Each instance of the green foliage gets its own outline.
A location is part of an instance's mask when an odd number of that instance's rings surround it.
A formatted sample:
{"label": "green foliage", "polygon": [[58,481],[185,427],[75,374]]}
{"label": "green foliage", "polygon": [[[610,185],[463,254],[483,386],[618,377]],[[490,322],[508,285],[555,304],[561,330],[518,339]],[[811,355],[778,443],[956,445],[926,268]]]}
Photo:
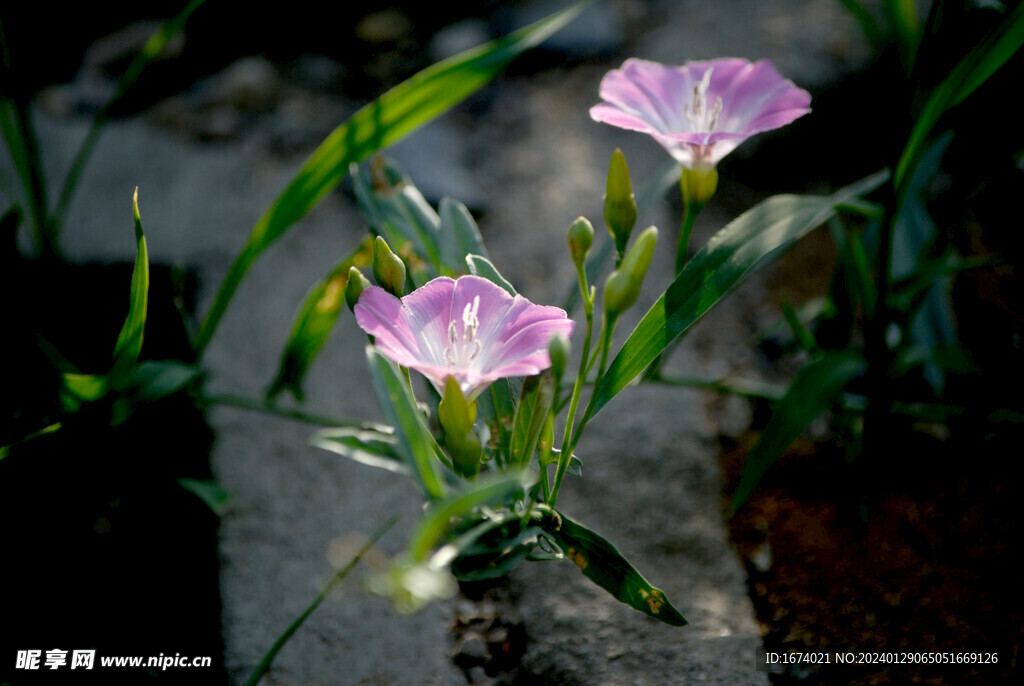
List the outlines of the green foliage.
{"label": "green foliage", "polygon": [[352,267],[367,268],[372,260],[372,240],[366,239],[356,248],[334,265],[322,279],[311,287],[294,319],[289,337],[283,352],[276,377],[266,392],[268,400],[272,400],[284,390],[288,390],[298,400],[303,400],[302,382],[309,368],[322,348],[342,312],[345,302],[345,292],[349,278],[349,271]]}
{"label": "green foliage", "polygon": [[[205,350],[231,299],[249,268],[264,251],[335,188],[352,164],[397,141],[458,103],[487,83],[518,55],[535,46],[564,26],[583,10],[581,5],[575,5],[545,19],[498,39],[433,65],[404,81],[361,109],[330,134],[304,164],[292,181],[256,224],[221,285],[197,336],[196,349],[200,355]],[[440,261],[436,254],[431,256],[435,264]]]}
{"label": "green foliage", "polygon": [[834,215],[837,205],[876,188],[888,178],[888,173],[879,173],[828,196],[807,196],[779,195],[768,199],[731,222],[709,240],[708,244],[692,259],[640,322],[623,345],[604,378],[599,381],[585,415],[590,418],[655,360],[662,351],[706,313],[728,292],[761,266],[778,256],[783,250]]}
{"label": "green foliage", "polygon": [[833,405],[836,399],[850,381],[864,373],[868,364],[861,355],[853,350],[828,353],[801,369],[785,394],[774,406],[773,415],[747,458],[739,485],[734,495],[732,506],[734,513],[746,501],[763,475],[785,450],[816,417]]}
{"label": "green foliage", "polygon": [[366,352],[378,400],[389,423],[394,426],[397,439],[396,450],[428,498],[435,499],[443,497],[447,491],[438,469],[440,450],[425,424],[407,381],[392,362],[379,353],[374,347],[368,346]]}
{"label": "green foliage", "polygon": [[581,571],[588,578],[621,602],[664,623],[674,626],[684,626],[688,622],[667,598],[664,592],[652,586],[621,554],[612,544],[598,534],[559,513],[561,519],[560,526],[548,528],[547,531],[564,553]]}
{"label": "green foliage", "polygon": [[933,89],[916,119],[910,136],[896,167],[893,180],[899,199],[903,195],[916,167],[928,144],[928,138],[939,119],[944,113],[962,102],[1001,67],[1024,45],[1024,4],[1018,4],[1004,20],[988,35],[973,47],[961,61],[938,86]]}

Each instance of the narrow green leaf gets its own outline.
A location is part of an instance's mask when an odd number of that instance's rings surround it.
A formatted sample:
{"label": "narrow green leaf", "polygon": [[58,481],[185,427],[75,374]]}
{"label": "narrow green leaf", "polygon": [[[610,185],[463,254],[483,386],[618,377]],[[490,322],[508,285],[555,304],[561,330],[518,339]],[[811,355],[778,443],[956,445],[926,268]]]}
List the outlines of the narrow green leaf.
{"label": "narrow green leaf", "polygon": [[440,218],[418,189],[397,163],[379,154],[371,163],[361,166],[353,164],[351,170],[354,191],[360,211],[372,232],[384,238],[390,247],[406,261],[413,284],[418,287],[441,273],[441,256],[439,244]]}
{"label": "narrow green leaf", "polygon": [[793,333],[795,340],[801,348],[812,355],[816,353],[817,349],[817,341],[813,335],[804,324],[800,315],[789,300],[787,299],[783,301],[782,307],[784,318]]}
{"label": "narrow green leaf", "polygon": [[511,459],[513,464],[522,468],[527,466],[531,460],[546,419],[551,410],[554,398],[554,381],[550,373],[529,377],[524,380],[520,401],[517,405],[511,442]]}
{"label": "narrow green leaf", "polygon": [[173,394],[186,387],[202,375],[202,370],[195,366],[174,360],[164,360],[162,361],[149,361],[139,364],[134,371],[132,383],[135,387],[134,395],[143,400],[156,400]]}
{"label": "narrow green leaf", "polygon": [[[567,474],[577,477],[582,477],[582,471],[583,461],[573,453],[570,458],[566,471]],[[546,464],[556,464],[561,453],[560,449],[554,448],[551,452]]]}
{"label": "narrow green leaf", "polygon": [[112,107],[117,104],[150,64],[158,58],[172,38],[182,30],[190,17],[206,0],[191,0],[178,14],[164,22],[161,26],[147,41],[141,51],[137,54],[119,80],[114,93],[95,115],[89,131],[79,148],[65,178],[52,221],[57,232],[62,226],[79,180],[105,125],[109,119],[108,114]]}
{"label": "narrow green leaf", "polygon": [[198,497],[218,517],[222,516],[228,511],[230,500],[230,494],[213,480],[203,480],[188,478],[179,478],[178,483],[182,488]]}
{"label": "narrow green leaf", "polygon": [[881,172],[827,197],[783,195],[771,197],[731,222],[708,241],[707,245],[694,257],[647,313],[628,338],[595,390],[585,415],[590,418],[653,362],[662,351],[713,307],[722,297],[759,267],[767,263],[799,239],[834,215],[836,205],[878,187],[888,178],[888,172]]}
{"label": "narrow green leaf", "polygon": [[[525,489],[529,482],[526,473],[510,472],[497,474],[467,485],[464,489],[432,504],[427,511],[411,538],[407,549],[411,558],[416,561],[423,561],[431,551],[440,543],[453,520],[468,514],[478,507],[485,506],[512,505],[512,500]],[[457,557],[458,550],[446,549],[441,548],[432,558],[433,566],[442,566]]]}
{"label": "narrow green leaf", "polygon": [[845,7],[859,24],[864,35],[868,42],[877,53],[882,51],[884,44],[884,33],[881,28],[877,19],[860,0],[840,0],[841,4]]}
{"label": "narrow green leaf", "polygon": [[685,626],[688,620],[669,602],[663,591],[652,586],[622,555],[610,542],[594,532],[559,513],[562,519],[560,529],[547,531],[557,542],[569,559],[577,565],[585,576],[623,603],[647,615],[672,626]]}
{"label": "narrow green leaf", "polygon": [[12,448],[36,438],[53,433],[59,430],[62,426],[61,422],[56,422],[31,433],[9,444],[0,446],[0,460],[5,459],[11,452]]}
{"label": "narrow green leaf", "polygon": [[149,268],[147,247],[138,208],[138,188],[133,195],[133,210],[137,253],[132,276],[128,314],[120,332],[115,346],[113,366],[108,376],[111,387],[116,388],[123,386],[131,377],[141,351],[147,314],[149,282]]}
{"label": "narrow green leaf", "polygon": [[245,246],[234,262],[221,285],[197,337],[196,346],[200,356],[206,348],[236,289],[249,268],[264,250],[310,210],[340,182],[350,165],[393,143],[447,110],[486,84],[516,56],[538,45],[577,16],[585,5],[578,4],[497,40],[459,54],[425,69],[392,89],[358,111],[346,122],[332,132],[305,163],[291,183],[256,224]]}
{"label": "narrow green leaf", "polygon": [[516,295],[515,289],[500,273],[489,259],[480,255],[468,255],[465,259],[471,274],[484,278],[499,286],[511,295]]}
{"label": "narrow green leaf", "polygon": [[855,351],[844,350],[830,353],[804,367],[794,379],[786,393],[774,406],[772,417],[748,456],[732,505],[733,512],[739,509],[750,495],[765,472],[816,417],[830,407],[848,383],[867,369],[867,362]]}
{"label": "narrow green leaf", "polygon": [[883,0],[883,11],[895,36],[899,55],[906,73],[910,75],[913,71],[918,44],[920,40],[920,28],[915,6],[914,0]]}
{"label": "narrow green leaf", "polygon": [[336,453],[361,464],[383,469],[408,476],[413,476],[408,465],[399,454],[396,446],[398,441],[393,432],[388,433],[377,430],[348,427],[342,427],[318,431],[310,439],[311,445]]}
{"label": "narrow green leaf", "polygon": [[104,375],[95,375],[75,373],[62,373],[63,388],[80,401],[93,401],[102,398],[108,390],[108,377]]}
{"label": "narrow green leaf", "polygon": [[428,497],[434,499],[444,497],[444,484],[438,471],[433,440],[426,426],[407,382],[394,364],[371,346],[367,346],[366,353],[377,397],[389,424],[395,427],[398,440],[397,447],[399,454],[407,464]]}
{"label": "narrow green leaf", "polygon": [[467,255],[473,254],[488,257],[478,226],[467,208],[459,201],[446,196],[441,199],[438,210],[440,221],[440,238],[442,242],[442,257],[445,266],[455,273],[464,273],[467,267],[465,259]]}
{"label": "narrow green leaf", "polygon": [[500,466],[504,466],[506,460],[511,460],[511,441],[516,405],[514,399],[517,395],[517,389],[520,385],[517,379],[499,379],[484,390],[477,399],[478,413],[481,420],[487,425],[491,437],[484,451],[497,459]]}
{"label": "narrow green leaf", "polygon": [[964,100],[1018,51],[1024,42],[1024,4],[1018,4],[1006,18],[992,32],[979,42],[932,92],[917,119],[895,171],[893,181],[897,189],[903,188],[924,150],[931,130],[944,113]]}
{"label": "narrow green leaf", "polygon": [[298,401],[303,400],[302,382],[309,368],[322,348],[345,307],[344,294],[350,267],[365,268],[372,264],[373,242],[368,238],[331,268],[327,275],[311,287],[294,319],[291,331],[280,361],[276,377],[266,392],[267,399],[271,400],[287,388]]}

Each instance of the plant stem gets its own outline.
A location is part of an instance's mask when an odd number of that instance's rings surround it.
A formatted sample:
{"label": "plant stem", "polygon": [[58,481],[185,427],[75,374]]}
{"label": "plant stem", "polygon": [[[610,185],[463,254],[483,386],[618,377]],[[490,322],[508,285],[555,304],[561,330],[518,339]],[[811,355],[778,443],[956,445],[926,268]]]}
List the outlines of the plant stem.
{"label": "plant stem", "polygon": [[367,553],[394,525],[402,515],[394,515],[384,524],[356,554],[330,581],[321,592],[306,609],[278,638],[253,672],[247,681],[245,686],[255,686],[269,670],[271,664],[280,650],[304,622],[329,595],[333,590],[362,559]]}
{"label": "plant stem", "polygon": [[356,427],[363,426],[366,422],[345,418],[339,418],[309,413],[297,409],[279,407],[262,400],[229,393],[217,393],[213,394],[203,394],[200,398],[200,402],[204,404],[219,404],[253,411],[324,427],[334,427],[347,426]]}
{"label": "plant stem", "polygon": [[683,217],[682,221],[677,249],[675,267],[675,275],[677,276],[683,269],[687,260],[688,247],[693,227],[698,216],[703,208],[703,204],[684,201]]}
{"label": "plant stem", "polygon": [[586,380],[586,375],[589,368],[588,359],[590,355],[593,327],[593,311],[594,299],[590,292],[585,271],[582,265],[577,265],[577,274],[581,293],[584,300],[584,310],[586,321],[586,329],[584,343],[576,380],[572,392],[569,409],[564,428],[562,447],[551,492],[547,498],[548,505],[553,506],[557,499],[558,492],[571,458],[571,452],[567,450],[571,439],[573,427],[581,393]]}

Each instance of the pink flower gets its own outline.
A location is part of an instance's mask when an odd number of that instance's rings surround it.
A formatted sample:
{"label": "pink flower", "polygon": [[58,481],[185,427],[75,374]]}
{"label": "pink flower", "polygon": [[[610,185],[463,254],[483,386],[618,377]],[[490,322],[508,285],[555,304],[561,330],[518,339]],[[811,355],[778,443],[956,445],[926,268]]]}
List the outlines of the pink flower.
{"label": "pink flower", "polygon": [[535,305],[520,295],[513,296],[486,279],[474,276],[463,276],[456,280],[446,277],[436,278],[400,299],[377,287],[370,287],[363,292],[354,310],[358,325],[375,339],[375,346],[397,364],[420,371],[442,394],[447,377],[454,376],[467,399],[473,401],[485,387],[500,378],[535,375],[551,365],[548,349],[550,339],[558,333],[570,336],[575,324],[561,308]]}
{"label": "pink flower", "polygon": [[746,139],[755,134],[783,126],[810,112],[810,94],[781,76],[769,61],[763,60],[754,63],[742,58],[723,58],[707,61],[692,61],[677,67],[631,58],[619,69],[608,72],[602,80],[599,93],[604,101],[590,109],[593,120],[650,134],[677,160],[687,168],[711,168]]}

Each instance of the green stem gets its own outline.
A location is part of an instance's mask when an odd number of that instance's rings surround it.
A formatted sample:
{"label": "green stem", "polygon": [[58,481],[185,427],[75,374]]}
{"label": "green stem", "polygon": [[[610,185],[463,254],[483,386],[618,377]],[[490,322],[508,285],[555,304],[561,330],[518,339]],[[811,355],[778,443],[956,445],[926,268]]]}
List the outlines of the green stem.
{"label": "green stem", "polygon": [[[570,442],[577,409],[589,366],[590,349],[593,329],[593,298],[588,286],[585,272],[582,265],[577,265],[577,274],[581,293],[584,300],[584,310],[586,321],[586,329],[584,343],[576,380],[573,389],[563,434],[562,451],[559,456],[556,472],[552,489],[546,500],[552,507],[556,501],[559,489],[570,462],[571,452],[567,452],[567,447]],[[541,471],[547,471],[545,466]]]}
{"label": "green stem", "polygon": [[[587,406],[578,426],[570,433],[580,390],[585,383],[585,375],[581,375],[577,380],[577,385],[574,391],[574,403],[570,408],[570,413],[566,425],[566,433],[563,439],[562,451],[559,457],[559,466],[552,495],[548,503],[553,507],[557,498],[557,493],[572,455],[592,414],[593,402],[593,394],[588,402]],[[607,361],[613,333],[617,319],[617,314],[609,319],[603,318],[600,352],[601,359],[598,374],[594,381],[595,385],[599,384],[606,370]],[[590,331],[588,326],[588,334],[586,345],[589,346],[589,337]]]}
{"label": "green stem", "polygon": [[24,149],[26,172],[26,192],[36,231],[38,249],[41,256],[59,258],[61,254],[58,246],[57,237],[47,211],[45,185],[38,148],[38,144],[28,107],[27,101],[19,99],[14,102],[14,111],[17,121],[17,125],[21,132]]}
{"label": "green stem", "polygon": [[269,670],[271,664],[281,649],[304,622],[329,595],[334,589],[361,560],[378,541],[390,530],[401,516],[396,514],[384,524],[356,554],[331,580],[300,616],[281,634],[253,672],[247,681],[245,686],[255,686]]}
{"label": "green stem", "polygon": [[310,413],[295,409],[279,407],[265,401],[244,396],[227,393],[203,394],[200,399],[200,403],[224,405],[263,413],[283,418],[325,427],[335,427],[346,426],[357,427],[362,426],[364,422],[352,419],[332,417]]}
{"label": "green stem", "polygon": [[675,274],[678,275],[682,270],[686,264],[687,258],[688,247],[694,224],[704,205],[700,203],[684,201],[684,207],[675,264]]}

